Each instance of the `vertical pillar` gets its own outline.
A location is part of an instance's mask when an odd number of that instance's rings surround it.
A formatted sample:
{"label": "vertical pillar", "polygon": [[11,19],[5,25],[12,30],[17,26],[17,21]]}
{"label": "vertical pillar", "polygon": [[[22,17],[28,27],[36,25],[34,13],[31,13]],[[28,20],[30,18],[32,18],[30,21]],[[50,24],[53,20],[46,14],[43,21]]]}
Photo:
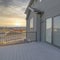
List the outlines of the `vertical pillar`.
{"label": "vertical pillar", "polygon": [[41,22],[40,14],[36,14],[36,25],[37,37],[37,41],[40,42],[41,40],[40,41],[41,37],[41,27],[40,20]]}
{"label": "vertical pillar", "polygon": [[28,20],[30,19],[26,20],[26,40],[30,39],[29,38],[30,26],[30,20]]}

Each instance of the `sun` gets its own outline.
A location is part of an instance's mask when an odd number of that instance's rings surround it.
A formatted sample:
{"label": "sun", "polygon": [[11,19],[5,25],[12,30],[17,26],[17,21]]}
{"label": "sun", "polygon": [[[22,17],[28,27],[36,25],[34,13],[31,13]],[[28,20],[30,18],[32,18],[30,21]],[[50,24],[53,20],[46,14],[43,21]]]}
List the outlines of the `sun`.
{"label": "sun", "polygon": [[17,22],[16,21],[15,26],[19,27],[17,26],[20,26],[20,24],[21,23]]}

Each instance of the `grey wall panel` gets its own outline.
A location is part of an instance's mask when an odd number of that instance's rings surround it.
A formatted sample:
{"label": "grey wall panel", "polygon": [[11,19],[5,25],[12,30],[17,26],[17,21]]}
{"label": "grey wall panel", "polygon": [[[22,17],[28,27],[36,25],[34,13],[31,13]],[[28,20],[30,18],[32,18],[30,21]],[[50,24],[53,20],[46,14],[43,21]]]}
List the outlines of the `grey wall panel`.
{"label": "grey wall panel", "polygon": [[45,20],[42,24],[41,22],[41,41],[45,42],[46,36],[46,27],[45,29],[46,25],[46,24]]}
{"label": "grey wall panel", "polygon": [[41,11],[44,11],[44,14],[45,18],[55,16],[59,14],[60,14],[60,0],[42,0],[42,2],[38,2],[40,1],[38,0],[37,1],[34,5],[34,8],[36,8]]}
{"label": "grey wall panel", "polygon": [[37,40],[40,41],[41,41],[40,38],[41,40],[40,31],[40,27],[41,29],[40,25],[41,19],[40,18],[40,14],[36,14],[36,24],[37,36]]}

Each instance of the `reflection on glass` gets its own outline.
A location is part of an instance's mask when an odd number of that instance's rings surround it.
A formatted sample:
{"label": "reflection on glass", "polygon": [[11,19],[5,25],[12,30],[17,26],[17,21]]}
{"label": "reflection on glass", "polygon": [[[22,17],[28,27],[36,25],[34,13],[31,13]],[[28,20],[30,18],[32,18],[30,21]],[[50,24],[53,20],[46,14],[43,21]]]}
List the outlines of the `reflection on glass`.
{"label": "reflection on glass", "polygon": [[54,26],[53,37],[53,43],[58,46],[60,46],[60,16],[58,16],[54,18]]}
{"label": "reflection on glass", "polygon": [[52,33],[51,35],[52,29],[52,18],[48,18],[46,21],[46,41],[49,43],[51,43],[51,37]]}
{"label": "reflection on glass", "polygon": [[30,21],[30,28],[33,28],[33,17]]}

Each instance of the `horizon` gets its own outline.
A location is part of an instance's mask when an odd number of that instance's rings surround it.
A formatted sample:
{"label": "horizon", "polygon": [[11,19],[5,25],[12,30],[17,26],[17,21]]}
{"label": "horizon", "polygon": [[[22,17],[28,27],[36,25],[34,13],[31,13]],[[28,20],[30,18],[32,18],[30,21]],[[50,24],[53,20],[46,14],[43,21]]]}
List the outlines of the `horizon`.
{"label": "horizon", "polygon": [[2,27],[7,28],[26,28],[26,26],[0,26],[0,28],[4,28]]}

